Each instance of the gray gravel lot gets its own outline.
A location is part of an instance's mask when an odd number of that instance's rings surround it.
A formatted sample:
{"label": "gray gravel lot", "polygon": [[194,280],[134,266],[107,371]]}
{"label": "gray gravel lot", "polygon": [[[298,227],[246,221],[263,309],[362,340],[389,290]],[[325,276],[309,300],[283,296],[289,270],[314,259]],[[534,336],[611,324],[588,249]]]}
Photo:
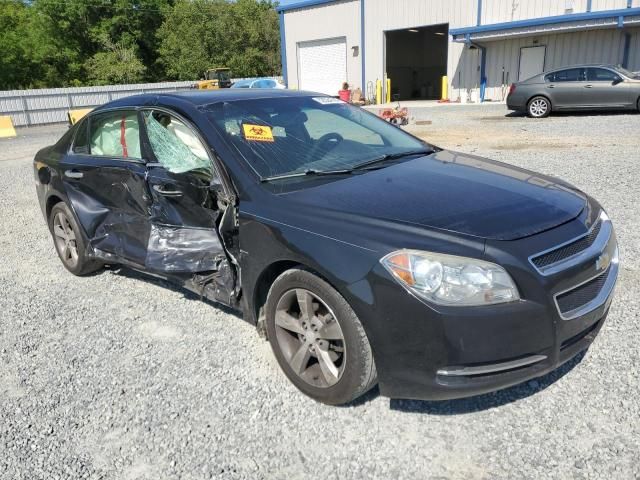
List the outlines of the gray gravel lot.
{"label": "gray gravel lot", "polygon": [[336,478],[453,478],[457,479],[640,478],[640,149],[640,114],[560,115],[543,120],[507,116],[503,105],[438,107],[411,112],[417,118],[431,120],[432,124],[408,128],[442,146],[486,156],[564,178],[601,200],[616,225],[623,261],[616,299],[601,334],[586,355],[544,378],[497,393],[460,401],[428,402],[389,400],[373,392],[355,405],[339,408],[319,405],[299,394],[280,372],[267,343],[258,338],[253,327],[234,315],[159,282],[131,272],[108,271],[78,279],[65,271],[57,258],[36,200],[31,161],[36,150],[61,136],[64,126],[21,130],[19,139],[0,140],[0,462],[0,479],[71,479]]}

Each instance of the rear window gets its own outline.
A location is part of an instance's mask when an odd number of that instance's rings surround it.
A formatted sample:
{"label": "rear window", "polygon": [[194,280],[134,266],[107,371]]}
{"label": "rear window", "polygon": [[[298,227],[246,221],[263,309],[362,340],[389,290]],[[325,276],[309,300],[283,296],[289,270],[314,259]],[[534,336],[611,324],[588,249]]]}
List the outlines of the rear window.
{"label": "rear window", "polygon": [[91,155],[100,156],[141,159],[139,128],[137,113],[129,111],[116,111],[92,116],[90,120],[90,151]]}

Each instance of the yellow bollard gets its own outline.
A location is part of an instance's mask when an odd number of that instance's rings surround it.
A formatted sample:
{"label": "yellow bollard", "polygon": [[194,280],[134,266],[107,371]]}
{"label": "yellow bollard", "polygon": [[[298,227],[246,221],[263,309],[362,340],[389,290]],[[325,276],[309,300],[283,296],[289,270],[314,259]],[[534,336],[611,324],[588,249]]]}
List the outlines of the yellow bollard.
{"label": "yellow bollard", "polygon": [[448,79],[447,75],[442,77],[441,97],[441,101],[447,101],[449,100],[448,93]]}
{"label": "yellow bollard", "polygon": [[16,137],[16,132],[14,127],[10,116],[0,116],[0,138],[9,138]]}
{"label": "yellow bollard", "polygon": [[74,110],[70,110],[68,111],[68,115],[69,125],[73,125],[86,115],[94,109],[76,109]]}
{"label": "yellow bollard", "polygon": [[382,83],[379,79],[377,80],[376,81],[376,104],[378,104],[378,105],[382,103]]}
{"label": "yellow bollard", "polygon": [[391,80],[392,79],[388,78],[386,80],[386,103],[391,103]]}

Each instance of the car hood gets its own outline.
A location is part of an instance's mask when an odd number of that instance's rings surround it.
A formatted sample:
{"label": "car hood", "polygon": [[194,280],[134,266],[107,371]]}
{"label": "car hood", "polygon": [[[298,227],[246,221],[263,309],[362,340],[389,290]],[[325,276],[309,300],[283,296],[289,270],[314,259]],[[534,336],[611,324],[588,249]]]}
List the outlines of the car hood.
{"label": "car hood", "polygon": [[587,200],[584,194],[562,181],[502,163],[449,151],[441,151],[433,154],[405,161],[380,169],[350,176],[343,179],[283,194],[289,201],[310,207],[415,225],[494,240],[512,240],[535,234],[567,222],[577,217],[586,205]]}

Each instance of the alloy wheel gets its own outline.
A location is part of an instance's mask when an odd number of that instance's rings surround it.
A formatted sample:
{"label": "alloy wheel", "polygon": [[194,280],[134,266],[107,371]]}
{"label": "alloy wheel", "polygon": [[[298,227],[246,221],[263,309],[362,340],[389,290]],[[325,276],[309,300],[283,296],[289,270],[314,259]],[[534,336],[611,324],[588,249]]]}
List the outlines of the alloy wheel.
{"label": "alloy wheel", "polygon": [[65,213],[61,212],[56,212],[53,222],[53,233],[56,246],[62,260],[65,264],[71,268],[75,268],[78,263],[78,249],[76,240],[76,236],[74,232],[69,219]]}
{"label": "alloy wheel", "polygon": [[309,384],[321,388],[327,388],[336,384],[343,375],[346,362],[346,346],[343,333],[335,314],[320,297],[306,289],[297,288],[285,292],[278,301],[275,314],[276,339],[285,359],[295,374]]}
{"label": "alloy wheel", "polygon": [[542,117],[547,113],[548,109],[548,102],[542,98],[538,98],[533,100],[529,106],[529,110],[532,116],[537,117]]}

